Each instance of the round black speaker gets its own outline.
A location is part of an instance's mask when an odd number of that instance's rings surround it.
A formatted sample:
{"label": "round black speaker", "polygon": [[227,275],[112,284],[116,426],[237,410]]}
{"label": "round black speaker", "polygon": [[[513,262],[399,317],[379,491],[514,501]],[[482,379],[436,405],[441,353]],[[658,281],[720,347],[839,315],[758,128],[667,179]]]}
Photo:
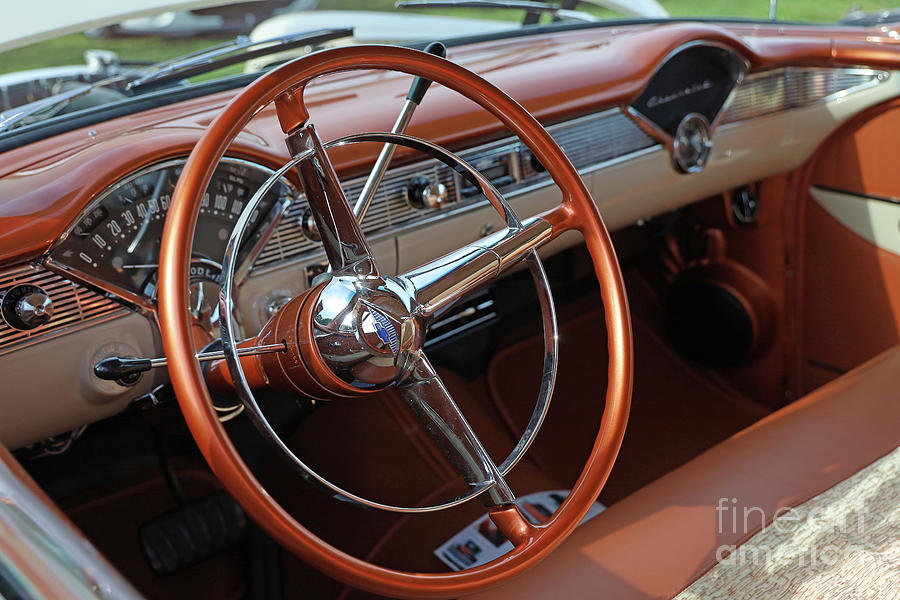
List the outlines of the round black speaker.
{"label": "round black speaker", "polygon": [[744,304],[726,287],[714,281],[693,280],[682,278],[675,282],[670,291],[664,310],[664,321],[667,332],[673,344],[678,351],[691,360],[714,367],[724,367],[738,364],[749,357],[755,343],[753,322]]}

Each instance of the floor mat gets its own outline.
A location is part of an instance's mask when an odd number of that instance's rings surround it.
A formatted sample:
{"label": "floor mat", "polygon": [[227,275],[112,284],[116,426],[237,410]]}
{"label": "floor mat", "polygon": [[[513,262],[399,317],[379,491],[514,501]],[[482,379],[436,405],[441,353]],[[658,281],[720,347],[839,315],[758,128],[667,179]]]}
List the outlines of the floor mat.
{"label": "floor mat", "polygon": [[[436,549],[433,554],[454,572],[483,565],[504,555],[513,550],[514,546],[503,534],[490,518],[488,513],[472,522]],[[525,495],[519,495],[516,501],[523,513],[533,524],[538,525],[546,522],[565,500],[571,490],[553,490],[536,492]],[[601,513],[606,507],[596,501],[582,520],[581,524]]]}

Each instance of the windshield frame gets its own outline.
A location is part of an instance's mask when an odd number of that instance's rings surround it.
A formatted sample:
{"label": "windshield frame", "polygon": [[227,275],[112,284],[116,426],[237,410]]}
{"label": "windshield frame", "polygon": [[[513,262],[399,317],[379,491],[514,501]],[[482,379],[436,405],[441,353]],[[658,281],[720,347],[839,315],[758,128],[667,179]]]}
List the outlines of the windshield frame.
{"label": "windshield frame", "polygon": [[[193,83],[188,86],[167,87],[102,105],[62,114],[0,133],[0,153],[74,130],[148,110],[245,86],[279,64],[273,64],[259,71],[227,76],[216,80]],[[871,28],[852,25],[783,21],[737,17],[668,17],[664,18],[619,18],[593,22],[524,25],[517,29],[438,40],[448,48],[478,43],[537,35],[590,29],[680,23],[730,24],[787,26],[820,29],[826,27],[866,31]],[[414,49],[423,50],[428,44],[424,42],[395,44]]]}

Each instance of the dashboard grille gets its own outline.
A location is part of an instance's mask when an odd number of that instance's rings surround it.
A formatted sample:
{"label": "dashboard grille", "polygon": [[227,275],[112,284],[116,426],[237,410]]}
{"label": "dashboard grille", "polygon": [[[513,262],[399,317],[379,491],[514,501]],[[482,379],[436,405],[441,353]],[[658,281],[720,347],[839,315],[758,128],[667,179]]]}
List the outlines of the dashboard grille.
{"label": "dashboard grille", "polygon": [[43,268],[30,265],[26,265],[0,272],[0,293],[18,284],[31,284],[39,287],[47,293],[53,302],[54,313],[52,319],[46,324],[28,331],[20,331],[11,327],[0,318],[0,355],[17,348],[61,335],[101,320],[105,320],[129,314],[126,309],[114,301]]}
{"label": "dashboard grille", "polygon": [[[423,176],[446,185],[450,198],[457,199],[451,206],[453,211],[483,204],[487,201],[480,195],[464,196],[464,186],[453,171],[438,161],[430,160],[391,169],[379,187],[363,223],[363,231],[370,236],[388,233],[398,228],[423,222],[439,214],[446,214],[448,209],[414,209],[407,203],[405,190],[409,180],[416,176]],[[610,161],[656,145],[654,141],[617,108],[548,127],[550,132],[580,171],[586,171]],[[531,152],[515,138],[505,139],[461,152],[460,156],[478,169],[479,164],[496,160],[508,160],[512,180],[496,187],[509,199],[514,198],[517,191],[549,180],[549,176],[532,165]],[[320,244],[311,241],[303,234],[302,223],[308,205],[302,197],[295,199],[255,262],[254,270],[294,258],[321,248]],[[352,205],[365,183],[364,177],[345,183],[344,190]]]}
{"label": "dashboard grille", "polygon": [[748,75],[735,91],[732,101],[722,117],[722,123],[736,122],[809,105],[837,94],[847,94],[886,80],[889,76],[888,72],[868,69],[803,68],[788,67]]}

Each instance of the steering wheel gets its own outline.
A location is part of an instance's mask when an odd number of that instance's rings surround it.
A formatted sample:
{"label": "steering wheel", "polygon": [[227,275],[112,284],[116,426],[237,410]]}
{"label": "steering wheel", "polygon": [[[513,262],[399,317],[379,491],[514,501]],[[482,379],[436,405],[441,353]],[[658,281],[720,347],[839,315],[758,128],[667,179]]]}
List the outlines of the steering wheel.
{"label": "steering wheel", "polygon": [[[298,58],[260,77],[236,96],[211,123],[191,153],[173,193],[162,238],[158,286],[160,326],[172,384],[188,426],[211,469],[250,516],[287,550],[329,575],[369,592],[400,597],[460,597],[496,585],[534,566],[572,532],[595,501],[612,468],[624,434],[629,411],[633,370],[631,327],[625,289],[612,243],[596,206],[577,171],[547,131],[516,101],[477,75],[445,59],[412,49],[384,46],[353,46],[326,50]],[[482,566],[452,573],[416,573],[384,568],[349,555],[315,536],[282,508],[263,488],[240,457],[219,420],[196,356],[188,308],[188,276],[193,237],[201,201],[217,164],[236,135],[261,108],[273,102],[293,160],[278,173],[296,166],[334,275],[291,300],[274,315],[255,339],[236,344],[230,318],[221,319],[227,368],[212,369],[219,379],[233,385],[259,428],[313,478],[318,478],[273,434],[253,399],[252,388],[270,386],[338,402],[351,398],[361,401],[378,391],[395,385],[469,484],[469,494],[443,506],[408,509],[368,502],[368,506],[404,512],[445,508],[478,495],[488,508],[491,519],[515,547],[508,554]],[[522,514],[504,477],[530,444],[547,409],[540,400],[528,432],[500,467],[490,458],[422,351],[428,323],[463,297],[517,263],[528,262],[541,291],[544,281],[536,249],[572,228],[583,234],[600,285],[608,337],[608,381],[601,425],[585,467],[565,501],[546,523],[535,526]],[[558,207],[520,222],[491,184],[455,155],[415,137],[367,133],[337,142],[380,141],[410,145],[447,163],[476,184],[507,220],[506,228],[404,275],[389,277],[381,274],[302,100],[305,85],[315,78],[339,72],[366,69],[394,70],[430,79],[474,101],[509,127],[536,156],[563,193]],[[555,322],[548,290],[542,290],[546,349],[543,393],[549,402],[555,374]],[[222,315],[231,315],[231,263],[244,231],[240,218],[228,246],[223,267]],[[238,348],[247,345],[274,348],[279,351],[246,356]],[[366,502],[322,480],[339,496]],[[252,205],[241,214],[246,222]]]}

